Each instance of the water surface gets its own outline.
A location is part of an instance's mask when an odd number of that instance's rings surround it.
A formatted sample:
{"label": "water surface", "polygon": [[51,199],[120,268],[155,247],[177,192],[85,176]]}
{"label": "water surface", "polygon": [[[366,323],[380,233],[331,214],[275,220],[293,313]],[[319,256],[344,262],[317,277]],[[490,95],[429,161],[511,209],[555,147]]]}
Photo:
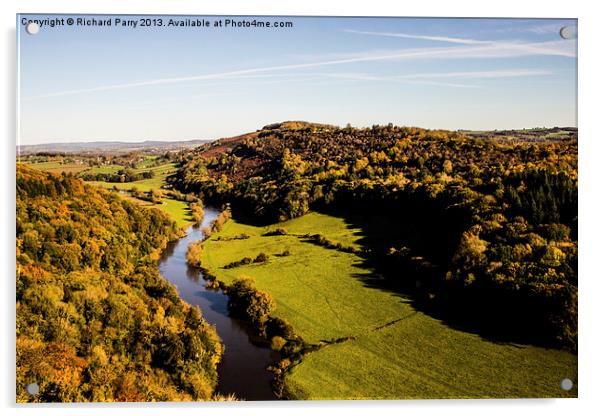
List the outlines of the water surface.
{"label": "water surface", "polygon": [[189,267],[186,262],[186,253],[189,243],[205,238],[201,228],[210,225],[220,212],[212,208],[205,206],[205,214],[201,227],[189,227],[186,236],[168,245],[159,262],[159,267],[161,275],[175,285],[181,298],[190,304],[199,306],[205,319],[216,327],[218,334],[225,346],[225,352],[218,367],[218,391],[224,395],[234,393],[237,398],[247,400],[276,400],[271,387],[272,375],[266,371],[266,367],[278,359],[278,354],[259,342],[248,325],[241,321],[228,317],[227,296],[220,290],[216,291],[205,288],[205,281],[200,270]]}

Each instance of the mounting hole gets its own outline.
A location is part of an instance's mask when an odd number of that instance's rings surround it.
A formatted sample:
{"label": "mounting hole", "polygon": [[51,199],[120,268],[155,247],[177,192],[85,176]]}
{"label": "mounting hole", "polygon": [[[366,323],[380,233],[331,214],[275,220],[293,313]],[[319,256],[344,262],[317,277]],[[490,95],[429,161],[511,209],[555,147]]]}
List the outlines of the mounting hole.
{"label": "mounting hole", "polygon": [[29,22],[26,26],[25,28],[27,33],[31,35],[34,35],[38,33],[40,29],[40,25],[34,22]]}
{"label": "mounting hole", "polygon": [[576,37],[576,28],[574,27],[569,26],[565,26],[560,29],[559,34],[561,38],[566,39],[572,39]]}
{"label": "mounting hole", "polygon": [[39,385],[36,383],[29,383],[26,388],[28,393],[31,395],[36,395],[39,391]]}
{"label": "mounting hole", "polygon": [[573,387],[573,383],[571,379],[567,378],[566,378],[562,380],[560,384],[561,389],[565,390],[566,391],[570,391]]}

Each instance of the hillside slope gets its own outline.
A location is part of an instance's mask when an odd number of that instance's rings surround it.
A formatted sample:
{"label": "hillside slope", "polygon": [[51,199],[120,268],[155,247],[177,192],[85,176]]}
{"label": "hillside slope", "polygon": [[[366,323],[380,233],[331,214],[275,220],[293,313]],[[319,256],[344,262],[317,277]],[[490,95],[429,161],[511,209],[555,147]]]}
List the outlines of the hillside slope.
{"label": "hillside slope", "polygon": [[[71,176],[48,174],[17,164],[16,236],[17,278],[16,284],[17,378],[17,401],[63,402],[96,401],[154,401],[211,399],[216,383],[216,367],[221,355],[221,344],[214,329],[203,320],[198,308],[192,308],[180,300],[175,289],[160,276],[154,260],[170,239],[176,238],[176,226],[161,210],[143,209],[115,194],[87,185]],[[25,386],[36,382],[40,389],[37,395],[29,396]]]}

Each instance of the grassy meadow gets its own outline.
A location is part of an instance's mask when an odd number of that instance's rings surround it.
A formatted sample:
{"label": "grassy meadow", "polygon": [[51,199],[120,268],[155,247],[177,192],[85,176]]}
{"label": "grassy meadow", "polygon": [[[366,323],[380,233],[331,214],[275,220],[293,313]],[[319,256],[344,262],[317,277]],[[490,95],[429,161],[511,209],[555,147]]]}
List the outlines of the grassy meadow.
{"label": "grassy meadow", "polygon": [[120,190],[128,191],[134,188],[138,189],[140,191],[146,192],[150,191],[154,189],[160,189],[164,182],[164,177],[154,177],[154,178],[137,181],[120,183],[120,182],[89,181],[88,183],[108,189],[112,189],[116,188]]}
{"label": "grassy meadow", "polygon": [[96,166],[90,168],[86,171],[87,173],[98,174],[114,174],[118,172],[120,170],[124,169],[124,167],[120,165],[112,164],[108,165]]}
{"label": "grassy meadow", "polygon": [[[133,171],[137,173],[151,170],[155,172],[154,178],[131,182],[116,183],[97,181],[89,181],[88,183],[108,189],[112,189],[116,188],[125,191],[129,191],[135,188],[143,192],[148,192],[152,190],[160,190],[165,183],[165,178],[177,169],[176,165],[172,163],[150,167],[148,166],[151,160],[146,159]],[[188,203],[169,198],[163,198],[161,204],[154,204],[132,197],[127,194],[122,194],[130,200],[139,203],[144,206],[152,206],[162,210],[169,214],[179,227],[184,228],[192,224],[193,220]],[[92,169],[100,169],[96,171],[90,170],[94,173],[114,173],[123,167],[116,165],[108,165],[98,168]]]}
{"label": "grassy meadow", "polygon": [[47,162],[25,163],[30,167],[47,172],[60,174],[64,172],[69,173],[77,174],[89,168],[86,164],[70,163],[64,163],[60,161],[49,161]]}
{"label": "grassy meadow", "polygon": [[[140,173],[148,171],[154,171],[154,176],[153,178],[130,182],[122,182],[124,183],[114,182],[90,181],[90,183],[107,188],[117,188],[121,190],[129,190],[136,188],[141,191],[146,192],[156,189],[160,189],[165,183],[165,178],[177,170],[176,164],[170,163],[152,167],[148,167],[148,162],[142,162],[140,166],[133,170],[134,173]],[[100,167],[91,169],[87,172],[94,173],[115,173],[123,167],[116,165],[107,165]]]}
{"label": "grassy meadow", "polygon": [[[363,265],[363,259],[357,255],[317,245],[302,237],[305,233],[319,233],[345,246],[357,247],[362,231],[349,226],[343,219],[316,213],[311,214],[272,226],[257,227],[230,220],[219,233],[214,234],[205,242],[201,265],[229,285],[235,278],[246,276],[254,279],[258,288],[272,294],[277,305],[274,315],[286,319],[307,343],[325,345],[318,350],[309,354],[285,376],[285,389],[289,396],[300,399],[411,399],[482,397],[575,397],[578,391],[563,392],[559,386],[563,378],[577,379],[577,357],[569,352],[524,345],[494,343],[475,335],[450,328],[441,322],[414,309],[406,298],[364,283],[374,278],[374,272]],[[255,258],[260,252],[270,256],[266,263],[245,265],[227,269],[223,267],[246,257]],[[277,228],[285,228],[288,235],[266,236],[262,235]],[[354,338],[334,345],[327,342],[344,337]],[[243,234],[249,235],[248,239],[230,239]],[[291,254],[281,256],[287,249]]]}
{"label": "grassy meadow", "polygon": [[171,216],[171,217],[176,223],[180,228],[185,228],[193,224],[193,219],[189,205],[187,202],[177,200],[168,198],[164,198],[161,204],[155,205],[153,206],[164,211]]}

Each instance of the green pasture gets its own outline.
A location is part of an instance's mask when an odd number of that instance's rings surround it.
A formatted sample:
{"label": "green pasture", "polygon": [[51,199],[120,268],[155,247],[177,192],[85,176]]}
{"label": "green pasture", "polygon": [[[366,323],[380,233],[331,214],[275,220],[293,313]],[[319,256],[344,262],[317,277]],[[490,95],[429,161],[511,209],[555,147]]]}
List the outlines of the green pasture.
{"label": "green pasture", "polygon": [[189,207],[188,203],[185,202],[167,198],[163,198],[162,203],[153,206],[164,211],[171,216],[171,217],[176,223],[180,228],[185,228],[193,224],[194,221]]}
{"label": "green pasture", "polygon": [[[98,181],[90,181],[88,183],[108,189],[112,189],[116,188],[120,190],[129,191],[135,188],[143,192],[148,192],[152,190],[160,190],[165,183],[165,178],[176,170],[177,166],[172,163],[162,165],[153,167],[143,167],[134,170],[138,172],[153,170],[155,174],[154,178],[132,182],[114,183]],[[188,203],[167,198],[163,198],[161,204],[151,204],[133,197],[128,194],[120,194],[128,199],[146,206],[152,206],[162,210],[169,214],[179,227],[186,227],[192,224],[193,220]],[[104,168],[114,167],[118,165],[108,165]],[[152,162],[152,160],[149,156],[148,160]]]}
{"label": "green pasture", "polygon": [[[219,233],[214,234],[205,242],[201,264],[225,283],[231,283],[236,277],[253,277],[258,288],[272,294],[278,304],[274,314],[289,321],[307,343],[326,345],[317,351],[308,354],[285,377],[285,389],[292,398],[323,399],[422,399],[480,397],[576,397],[576,387],[569,393],[559,389],[562,378],[577,379],[577,357],[569,352],[524,345],[494,343],[476,335],[457,330],[413,308],[404,297],[379,288],[378,277],[363,264],[363,259],[357,255],[317,246],[299,235],[319,233],[346,246],[357,245],[362,233],[360,229],[351,227],[342,219],[316,213],[311,213],[300,218],[267,227],[257,227],[230,220]],[[244,257],[253,257],[262,252],[270,256],[268,263],[246,265],[230,269],[222,267]],[[266,231],[284,227],[290,234],[282,236],[262,236]],[[350,336],[355,338],[339,344],[326,344],[331,340]],[[217,237],[232,237],[245,233],[249,239],[221,240]],[[277,256],[286,250],[290,251],[290,256]]]}
{"label": "green pasture", "polygon": [[92,167],[86,171],[86,173],[95,174],[114,174],[121,170],[125,168],[121,165],[111,164],[109,165],[105,165]]}
{"label": "green pasture", "polygon": [[29,167],[48,172],[53,173],[61,173],[63,172],[76,174],[83,171],[88,169],[90,167],[86,164],[68,163],[64,163],[60,161],[49,161],[47,162],[43,162],[29,163],[25,162]]}
{"label": "green pasture", "polygon": [[122,182],[124,183],[117,182],[113,183],[111,182],[93,181],[89,181],[88,183],[108,189],[116,188],[120,190],[126,190],[128,191],[134,188],[138,189],[140,191],[146,192],[150,191],[154,189],[160,189],[164,184],[164,177],[153,177],[155,178],[148,179],[132,182]]}

